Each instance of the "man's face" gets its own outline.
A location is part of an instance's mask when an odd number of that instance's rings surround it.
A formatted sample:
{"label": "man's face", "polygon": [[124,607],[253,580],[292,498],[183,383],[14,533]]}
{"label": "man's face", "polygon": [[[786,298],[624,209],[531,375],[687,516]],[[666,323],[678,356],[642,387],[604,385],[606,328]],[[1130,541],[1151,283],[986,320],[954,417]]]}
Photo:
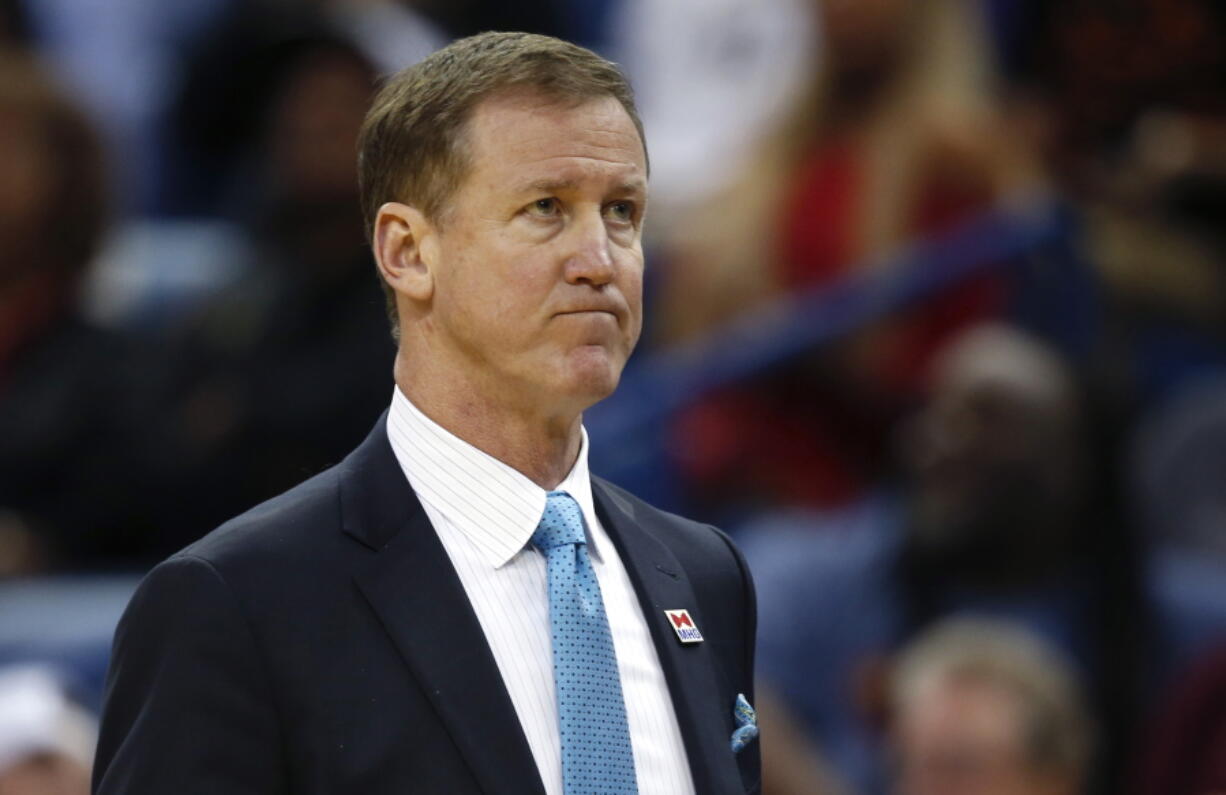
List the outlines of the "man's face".
{"label": "man's face", "polygon": [[643,261],[640,233],[646,204],[646,156],[634,125],[619,102],[609,97],[570,107],[520,93],[486,99],[475,110],[467,128],[468,174],[443,210],[437,224],[435,283],[427,326],[430,348],[447,357],[450,365],[466,368],[469,383],[506,404],[540,412],[580,411],[611,393],[640,334]]}
{"label": "man's face", "polygon": [[1023,744],[1022,708],[1015,696],[987,683],[945,680],[930,682],[900,709],[895,728],[899,768],[895,791],[899,795],[1070,795],[1076,789],[1071,782],[1062,777],[1040,774],[1028,763]]}

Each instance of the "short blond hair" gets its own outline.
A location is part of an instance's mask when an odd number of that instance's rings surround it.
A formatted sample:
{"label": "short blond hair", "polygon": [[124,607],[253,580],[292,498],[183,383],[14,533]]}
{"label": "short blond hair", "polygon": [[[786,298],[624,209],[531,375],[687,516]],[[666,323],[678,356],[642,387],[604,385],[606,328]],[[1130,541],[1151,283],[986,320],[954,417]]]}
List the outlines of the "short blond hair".
{"label": "short blond hair", "polygon": [[1031,633],[1007,623],[975,618],[950,619],[931,629],[905,648],[894,668],[891,684],[892,701],[896,709],[914,700],[918,692],[934,681],[972,682],[997,688],[1015,698],[1023,719],[1023,750],[1035,770],[1057,772],[1085,780],[1093,748],[1093,730],[1077,679],[1067,663]]}

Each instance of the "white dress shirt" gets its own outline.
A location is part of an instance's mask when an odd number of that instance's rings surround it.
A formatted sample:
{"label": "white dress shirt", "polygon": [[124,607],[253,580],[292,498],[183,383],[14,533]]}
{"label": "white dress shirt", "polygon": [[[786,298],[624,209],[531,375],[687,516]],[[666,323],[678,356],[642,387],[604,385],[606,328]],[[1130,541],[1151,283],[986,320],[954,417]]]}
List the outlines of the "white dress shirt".
{"label": "white dress shirt", "polygon": [[[392,449],[452,562],[482,628],[520,722],[548,795],[563,795],[560,739],[550,637],[546,559],[528,543],[544,512],[548,493],[520,472],[463,441],[424,415],[396,388],[386,424]],[[567,491],[580,506],[587,528],[589,552],[601,592],[617,658],[640,795],[685,795],[694,791],[686,753],[668,689],[648,627],[622,561],[595,513],[587,462],[588,440],[585,430],[575,467],[555,490]]]}

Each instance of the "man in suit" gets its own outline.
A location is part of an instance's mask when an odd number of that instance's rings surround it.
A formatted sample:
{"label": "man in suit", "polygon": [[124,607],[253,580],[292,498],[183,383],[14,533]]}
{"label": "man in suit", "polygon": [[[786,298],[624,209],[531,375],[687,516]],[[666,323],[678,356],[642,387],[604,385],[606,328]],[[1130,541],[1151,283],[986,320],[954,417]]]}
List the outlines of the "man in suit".
{"label": "man in suit", "polygon": [[629,87],[613,65],[574,45],[528,34],[484,34],[457,42],[390,79],[375,98],[359,143],[365,218],[399,342],[392,406],[361,445],[342,463],[226,524],[152,570],[117,628],[94,778],[97,793],[666,793],[741,794],[759,787],[758,749],[742,695],[751,700],[755,611],[752,583],[739,553],[721,532],[657,510],[588,472],[582,410],[611,393],[640,332],[647,157]]}

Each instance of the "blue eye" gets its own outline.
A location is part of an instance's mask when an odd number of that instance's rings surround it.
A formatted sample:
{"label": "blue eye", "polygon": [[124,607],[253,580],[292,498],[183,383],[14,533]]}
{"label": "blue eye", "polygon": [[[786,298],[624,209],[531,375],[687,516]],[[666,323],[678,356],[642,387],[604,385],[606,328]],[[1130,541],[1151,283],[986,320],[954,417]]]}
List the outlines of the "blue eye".
{"label": "blue eye", "polygon": [[635,206],[632,202],[626,201],[618,201],[612,203],[606,207],[606,214],[613,220],[618,222],[627,223],[632,221],[634,217]]}
{"label": "blue eye", "polygon": [[540,217],[550,217],[557,214],[559,207],[557,199],[551,197],[539,199],[529,205],[528,210],[531,214]]}

